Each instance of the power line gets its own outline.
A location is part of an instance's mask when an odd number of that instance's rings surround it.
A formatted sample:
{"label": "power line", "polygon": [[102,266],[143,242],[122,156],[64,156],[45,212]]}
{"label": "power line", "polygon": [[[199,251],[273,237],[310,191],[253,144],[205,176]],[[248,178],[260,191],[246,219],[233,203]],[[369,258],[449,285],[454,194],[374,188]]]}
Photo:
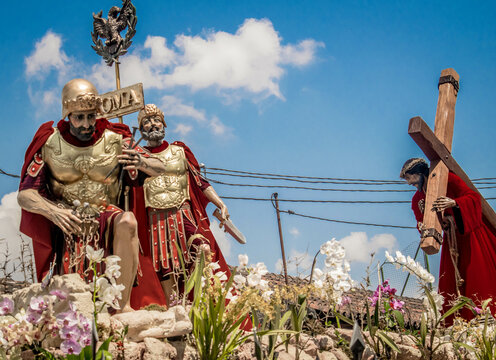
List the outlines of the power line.
{"label": "power line", "polygon": [[[399,204],[412,203],[408,200],[403,201],[401,200],[384,201],[348,200],[324,200],[292,199],[278,199],[278,201],[283,202],[308,203],[331,203],[368,204]],[[224,199],[237,200],[262,201],[271,201],[271,198],[265,198],[243,197],[219,196]],[[496,200],[496,197],[484,197],[485,200]]]}
{"label": "power line", "polygon": [[[247,176],[237,175],[240,177],[244,177],[266,176],[281,178],[306,179],[312,179],[328,181],[331,183],[333,183],[329,181],[339,181],[339,183],[345,181],[364,183],[371,182],[375,183],[392,184],[404,185],[406,183],[402,180],[386,180],[370,179],[348,178],[319,177],[295,175],[264,173],[236,170],[220,168],[210,167],[205,167],[207,173],[211,174],[229,176],[237,176],[234,174],[242,174],[253,175],[251,176]],[[496,177],[486,177],[482,178],[476,178],[470,180],[473,182],[478,182],[488,180],[496,180]],[[226,174],[226,172],[234,173],[232,174]],[[219,171],[224,172],[219,174]],[[489,184],[495,184],[493,183],[486,183]],[[259,178],[265,179],[264,177]],[[212,170],[214,171],[207,171]]]}
{"label": "power line", "polygon": [[[318,200],[296,199],[278,199],[278,201],[283,202],[306,203],[339,203],[348,204],[346,203],[353,204],[398,204],[411,203],[411,201],[365,201],[359,200],[355,201],[351,200]],[[220,196],[224,199],[237,200],[266,201],[271,201],[271,198],[264,198],[244,197],[240,197]]]}
{"label": "power line", "polygon": [[15,174],[8,173],[1,169],[0,170],[0,174],[15,178],[20,178],[20,176]]}
{"label": "power line", "polygon": [[375,189],[371,190],[361,189],[340,189],[318,188],[298,186],[276,185],[268,185],[250,184],[228,183],[208,178],[207,179],[208,181],[214,183],[222,185],[231,186],[246,187],[269,188],[274,188],[297,189],[304,190],[323,191],[346,192],[406,192],[410,193],[416,190],[399,190],[393,189],[383,190],[385,189],[379,190]]}
{"label": "power line", "polygon": [[286,213],[290,215],[294,215],[306,218],[330,222],[349,224],[358,225],[370,226],[379,227],[395,228],[408,229],[416,229],[416,227],[406,226],[395,225],[383,224],[368,223],[360,222],[347,221],[341,220],[331,219],[319,217],[308,215],[297,213],[291,210],[280,210],[280,212],[282,212]]}
{"label": "power line", "polygon": [[253,178],[269,180],[278,180],[298,182],[302,183],[323,184],[334,184],[357,185],[406,185],[405,182],[394,181],[376,182],[371,182],[368,180],[358,181],[354,181],[322,180],[303,180],[295,178],[279,177],[273,177],[254,175],[236,174],[224,173],[218,172],[206,171],[207,174],[214,175],[229,176],[234,177],[249,178]]}
{"label": "power line", "polygon": [[297,178],[304,179],[329,180],[340,181],[355,181],[378,182],[393,182],[400,183],[404,184],[404,181],[390,180],[380,180],[366,179],[344,178],[320,177],[303,176],[293,175],[281,174],[265,173],[261,173],[244,171],[227,169],[210,167],[205,167],[205,169],[210,170],[229,172],[244,174],[255,175],[271,176],[278,177]]}

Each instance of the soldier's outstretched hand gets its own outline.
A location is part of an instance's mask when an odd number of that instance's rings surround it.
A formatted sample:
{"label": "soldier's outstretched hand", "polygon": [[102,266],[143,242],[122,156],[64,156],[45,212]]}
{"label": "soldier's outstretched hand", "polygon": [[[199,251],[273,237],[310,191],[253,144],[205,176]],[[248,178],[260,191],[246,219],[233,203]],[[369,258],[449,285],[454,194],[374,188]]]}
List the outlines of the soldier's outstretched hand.
{"label": "soldier's outstretched hand", "polygon": [[123,165],[124,166],[124,170],[138,170],[143,164],[143,159],[141,155],[136,150],[122,149],[123,153],[122,155],[118,155],[119,163]]}

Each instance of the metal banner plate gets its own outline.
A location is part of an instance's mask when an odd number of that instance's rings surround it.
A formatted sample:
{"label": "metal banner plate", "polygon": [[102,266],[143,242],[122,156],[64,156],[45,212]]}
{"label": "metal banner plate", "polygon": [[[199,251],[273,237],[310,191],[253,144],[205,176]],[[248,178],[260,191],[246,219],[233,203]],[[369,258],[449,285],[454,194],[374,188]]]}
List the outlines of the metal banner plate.
{"label": "metal banner plate", "polygon": [[139,83],[127,87],[116,90],[100,95],[102,99],[103,117],[110,119],[136,112],[142,109],[145,105],[144,101],[143,84]]}

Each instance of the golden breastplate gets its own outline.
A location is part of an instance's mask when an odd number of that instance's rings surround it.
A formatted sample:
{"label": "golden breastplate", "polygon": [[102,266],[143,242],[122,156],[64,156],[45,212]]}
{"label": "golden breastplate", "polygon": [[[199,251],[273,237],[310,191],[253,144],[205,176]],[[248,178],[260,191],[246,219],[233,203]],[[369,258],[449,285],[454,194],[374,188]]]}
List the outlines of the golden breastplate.
{"label": "golden breastplate", "polygon": [[145,203],[146,207],[158,208],[160,209],[179,208],[185,201],[190,199],[189,193],[188,174],[188,163],[183,148],[179,146],[170,144],[163,152],[152,154],[163,162],[166,168],[165,172],[158,176],[147,178],[144,183]]}
{"label": "golden breastplate", "polygon": [[94,207],[101,209],[106,206],[117,202],[118,188],[118,168],[105,180],[106,175],[118,164],[117,155],[121,154],[122,135],[113,132],[109,130],[105,130],[101,138],[92,146],[84,147],[78,147],[70,144],[63,139],[56,127],[54,132],[48,139],[42,149],[42,157],[50,171],[49,184],[54,195],[68,204],[72,205],[75,199],[82,203],[87,202]]}

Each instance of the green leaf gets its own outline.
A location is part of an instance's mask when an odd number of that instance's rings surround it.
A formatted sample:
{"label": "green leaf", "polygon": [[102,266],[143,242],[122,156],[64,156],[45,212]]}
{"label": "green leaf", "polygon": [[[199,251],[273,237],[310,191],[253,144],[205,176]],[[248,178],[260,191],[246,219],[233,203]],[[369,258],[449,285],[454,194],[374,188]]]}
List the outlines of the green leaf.
{"label": "green leaf", "polygon": [[108,351],[109,349],[109,345],[112,340],[113,340],[113,336],[109,336],[100,346],[97,351],[99,352],[102,351]]}
{"label": "green leaf", "polygon": [[374,326],[379,327],[379,309],[380,305],[378,300],[375,306],[374,315]]}
{"label": "green leaf", "polygon": [[348,324],[353,326],[354,324],[354,322],[352,320],[336,311],[334,314],[334,315],[342,321],[346,322]]}
{"label": "green leaf", "polygon": [[470,299],[462,297],[460,297],[457,301],[457,303],[443,314],[440,319],[441,320],[442,320],[456,312],[466,305],[468,303],[471,301]]}
{"label": "green leaf", "polygon": [[421,318],[421,322],[420,331],[421,341],[424,346],[425,344],[427,332],[427,323],[426,317],[422,315]]}
{"label": "green leaf", "polygon": [[476,350],[475,348],[465,343],[459,342],[457,342],[453,343],[459,346],[463,347],[471,352],[475,352]]}
{"label": "green leaf", "polygon": [[397,352],[399,353],[401,352],[397,345],[394,342],[387,334],[382,331],[378,330],[380,331],[377,331],[377,336],[392,349]]}
{"label": "green leaf", "polygon": [[404,329],[405,327],[405,325],[403,313],[397,310],[393,310],[392,312],[400,329]]}

